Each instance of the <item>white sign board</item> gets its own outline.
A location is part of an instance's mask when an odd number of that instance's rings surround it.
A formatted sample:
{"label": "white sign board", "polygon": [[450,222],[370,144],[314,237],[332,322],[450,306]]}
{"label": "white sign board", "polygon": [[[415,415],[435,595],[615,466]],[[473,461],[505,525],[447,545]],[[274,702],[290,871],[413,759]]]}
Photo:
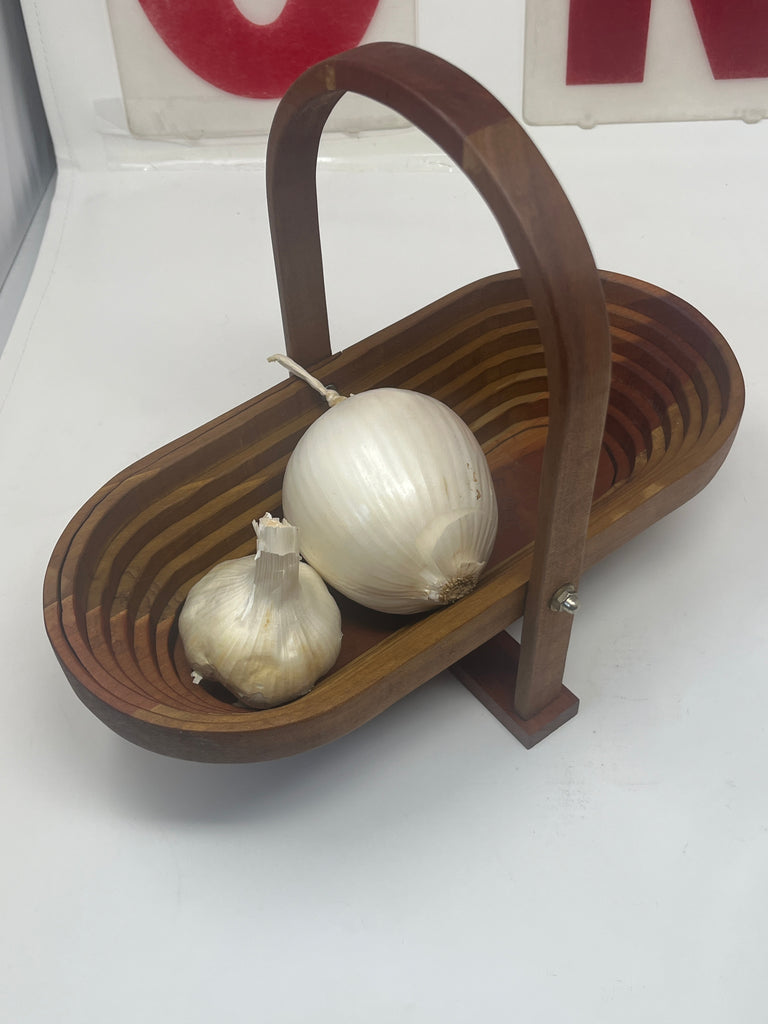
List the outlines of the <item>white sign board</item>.
{"label": "white sign board", "polygon": [[756,122],[768,116],[768,0],[528,0],[526,24],[524,118],[530,124],[577,124],[587,128],[599,123],[734,119]]}
{"label": "white sign board", "polygon": [[[132,133],[141,137],[196,139],[259,135],[268,132],[278,99],[301,72],[319,60],[362,43],[380,40],[414,42],[416,33],[415,0],[185,0],[176,4],[163,0],[107,0],[128,125]],[[354,131],[398,126],[403,123],[393,112],[364,100],[348,98],[332,116],[335,130]]]}

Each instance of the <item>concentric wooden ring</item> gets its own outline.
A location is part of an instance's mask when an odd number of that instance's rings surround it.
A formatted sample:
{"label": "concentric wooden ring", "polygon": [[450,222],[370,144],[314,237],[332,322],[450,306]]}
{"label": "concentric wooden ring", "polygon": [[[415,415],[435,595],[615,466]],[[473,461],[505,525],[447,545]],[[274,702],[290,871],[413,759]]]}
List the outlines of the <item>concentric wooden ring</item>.
{"label": "concentric wooden ring", "polygon": [[[451,607],[426,616],[386,617],[342,600],[344,644],[338,665],[309,695],[281,708],[258,712],[231,704],[216,689],[193,685],[177,636],[176,615],[190,586],[216,562],[255,550],[251,519],[267,511],[279,513],[281,477],[295,441],[324,408],[304,386],[292,379],[131,466],[99,491],[71,522],[53,553],[45,582],[46,625],[55,651],[76,692],[93,711],[120,734],[152,750],[200,761],[251,761],[290,754],[333,739],[367,720],[498,632],[521,614],[535,522],[540,464],[547,428],[547,378],[535,320],[517,273],[478,281],[314,368],[344,392],[394,385],[428,392],[454,408],[474,430],[492,463],[502,522],[492,562],[477,591]],[[737,362],[720,334],[688,304],[654,287],[616,275],[603,274],[613,345],[612,386],[586,556],[590,564],[697,492],[713,475],[729,448],[743,407],[743,386]]]}

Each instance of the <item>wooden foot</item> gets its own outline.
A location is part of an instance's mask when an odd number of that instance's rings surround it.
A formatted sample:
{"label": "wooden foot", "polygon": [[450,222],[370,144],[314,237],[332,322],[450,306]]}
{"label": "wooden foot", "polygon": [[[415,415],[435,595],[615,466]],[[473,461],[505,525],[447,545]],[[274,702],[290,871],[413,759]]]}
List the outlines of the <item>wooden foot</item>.
{"label": "wooden foot", "polygon": [[563,686],[558,696],[530,719],[523,719],[514,711],[515,685],[520,646],[508,633],[502,632],[453,665],[450,670],[477,699],[529,750],[560,726],[576,715],[579,704],[578,698]]}

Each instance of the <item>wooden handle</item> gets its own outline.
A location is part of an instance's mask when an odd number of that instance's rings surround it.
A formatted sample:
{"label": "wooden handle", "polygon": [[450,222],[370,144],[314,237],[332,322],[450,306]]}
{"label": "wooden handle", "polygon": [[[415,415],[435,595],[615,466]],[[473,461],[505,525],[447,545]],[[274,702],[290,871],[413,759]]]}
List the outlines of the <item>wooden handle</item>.
{"label": "wooden handle", "polygon": [[610,385],[610,339],[603,292],[589,247],[574,212],[546,162],[516,120],[486,89],[452,65],[413,46],[376,42],[344,53],[312,67],[293,84],[279,105],[271,130],[267,158],[267,194],[287,353],[308,367],[331,354],[318,222],[315,176],[319,137],[332,108],[345,92],[359,93],[389,106],[429,136],[452,158],[479,190],[496,218],[520,268],[537,319],[547,367],[549,394],[549,427],[541,480],[533,565],[527,596],[514,708],[522,718],[529,718],[557,697],[561,689],[572,617],[550,609],[550,600],[559,587],[579,580]]}

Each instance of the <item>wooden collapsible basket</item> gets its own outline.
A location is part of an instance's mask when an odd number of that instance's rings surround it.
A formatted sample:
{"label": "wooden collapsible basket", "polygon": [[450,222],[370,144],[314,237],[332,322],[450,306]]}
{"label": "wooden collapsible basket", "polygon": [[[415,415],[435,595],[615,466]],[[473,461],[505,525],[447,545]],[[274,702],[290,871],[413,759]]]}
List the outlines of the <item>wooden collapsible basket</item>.
{"label": "wooden collapsible basket", "polygon": [[[43,597],[47,632],[64,672],[82,701],[115,732],[151,750],[190,760],[244,762],[287,756],[329,741],[362,724],[448,667],[529,747],[576,712],[578,701],[561,683],[572,620],[568,610],[582,570],[694,495],[712,478],[729,450],[743,409],[743,383],[737,362],[723,338],[694,308],[654,286],[596,269],[578,221],[548,166],[515,120],[493,96],[459,70],[418,49],[398,44],[371,44],[330,59],[305,72],[280,103],[270,136],[267,169],[268,197],[288,354],[346,394],[385,385],[427,392],[449,405],[472,427],[491,464],[500,510],[498,542],[477,590],[451,606],[421,616],[383,616],[340,597],[344,638],[339,661],[308,695],[282,707],[257,712],[229,702],[214,685],[194,686],[178,637],[177,616],[189,588],[217,562],[253,553],[252,517],[266,510],[279,514],[283,471],[297,441],[325,404],[296,379],[284,382],[127,468],[98,491],[71,521],[51,555]],[[435,140],[475,184],[497,219],[521,269],[469,285],[335,356],[330,353],[317,216],[315,165],[320,134],[333,105],[348,90],[388,104]],[[521,647],[504,631],[525,612]]]}

